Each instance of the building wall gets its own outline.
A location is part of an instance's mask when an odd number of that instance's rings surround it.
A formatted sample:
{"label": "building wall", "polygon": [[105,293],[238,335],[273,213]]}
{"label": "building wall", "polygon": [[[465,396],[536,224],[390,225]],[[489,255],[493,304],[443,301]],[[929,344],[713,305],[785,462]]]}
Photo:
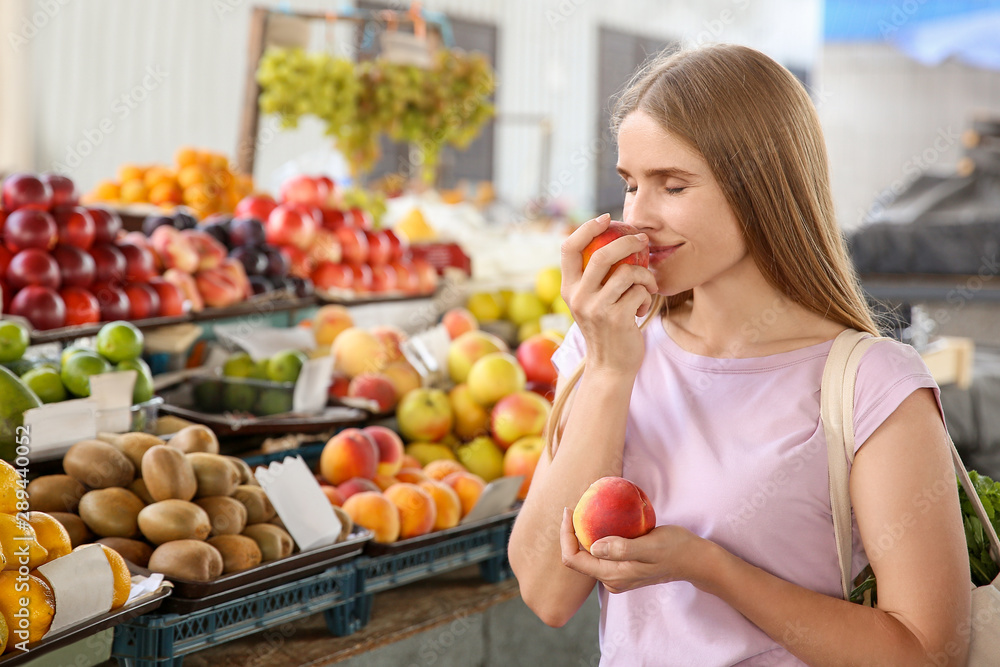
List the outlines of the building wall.
{"label": "building wall", "polygon": [[[145,0],[141,2],[122,0],[12,0],[23,3],[29,16],[55,8],[30,40],[33,153],[33,169],[65,168],[85,189],[112,175],[122,162],[169,162],[178,145],[193,145],[234,154],[244,84],[249,16],[253,4],[279,5],[278,0]],[[593,162],[597,112],[596,73],[598,25],[681,42],[737,41],[761,48],[787,64],[809,69],[820,47],[820,0],[723,0],[672,2],[649,0],[610,3],[585,0],[427,0],[425,7],[475,21],[494,22],[500,27],[498,114],[529,114],[550,119],[554,130],[549,186],[540,186],[540,131],[538,125],[499,122],[495,158],[495,173],[499,193],[518,205],[541,190],[561,197],[586,212],[592,207],[595,174]],[[309,152],[303,164],[320,164],[328,144],[317,123],[304,122],[298,131],[273,133],[265,120],[255,177],[264,187],[274,188],[280,166]],[[340,4],[318,0],[294,0],[295,9],[327,10]],[[349,38],[330,48],[350,50]]]}
{"label": "building wall", "polygon": [[873,43],[825,44],[817,73],[817,83],[819,111],[829,149],[833,189],[838,218],[843,228],[852,229],[860,223],[866,210],[877,202],[885,189],[892,188],[900,191],[924,169],[952,172],[962,153],[960,136],[974,113],[983,112],[1000,115],[1000,72],[979,69],[949,61],[937,67],[928,67],[911,60],[888,44]]}

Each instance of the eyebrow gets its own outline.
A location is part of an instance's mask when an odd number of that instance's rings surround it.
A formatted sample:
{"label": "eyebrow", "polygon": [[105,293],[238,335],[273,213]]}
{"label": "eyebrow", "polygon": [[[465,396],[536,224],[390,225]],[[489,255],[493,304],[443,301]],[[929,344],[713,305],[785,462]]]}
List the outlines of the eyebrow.
{"label": "eyebrow", "polygon": [[[665,168],[647,169],[642,174],[647,178],[655,178],[659,177],[664,178],[670,177],[691,178],[696,177],[693,173],[677,167],[669,167]],[[628,172],[620,166],[616,166],[617,173],[623,177],[629,176]]]}

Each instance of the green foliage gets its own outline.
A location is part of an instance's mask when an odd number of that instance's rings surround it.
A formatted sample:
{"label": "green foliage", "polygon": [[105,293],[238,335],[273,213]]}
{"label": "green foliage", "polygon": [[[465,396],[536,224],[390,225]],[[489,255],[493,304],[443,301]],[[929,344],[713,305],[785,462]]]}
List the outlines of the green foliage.
{"label": "green foliage", "polygon": [[438,50],[429,69],[377,60],[357,63],[325,53],[307,53],[301,50],[271,47],[261,58],[256,75],[262,91],[258,103],[263,113],[280,115],[282,127],[295,128],[300,117],[309,113],[326,122],[326,133],[333,137],[339,150],[344,154],[356,176],[371,169],[380,155],[379,138],[383,135],[395,141],[413,144],[419,149],[421,173],[427,182],[432,179],[443,146],[451,145],[463,150],[475,139],[484,124],[494,113],[489,99],[495,89],[494,72],[483,54],[449,50]]}
{"label": "green foliage", "polygon": [[[959,493],[973,582],[978,586],[989,584],[1000,572],[1000,568],[989,554],[989,541],[983,526],[973,510],[973,505],[960,485]],[[995,530],[1000,530],[1000,483],[974,471],[969,471],[969,475],[975,489],[982,502],[987,515]]]}

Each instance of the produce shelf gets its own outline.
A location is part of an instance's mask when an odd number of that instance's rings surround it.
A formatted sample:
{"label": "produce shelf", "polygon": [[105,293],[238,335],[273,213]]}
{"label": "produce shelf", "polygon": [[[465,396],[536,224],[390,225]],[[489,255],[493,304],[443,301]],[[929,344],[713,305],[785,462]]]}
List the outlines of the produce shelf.
{"label": "produce shelf", "polygon": [[357,589],[357,570],[350,562],[300,580],[187,614],[153,614],[140,617],[116,627],[111,655],[124,667],[180,667],[184,656],[207,647],[221,644],[321,612],[326,615],[328,628],[335,634],[343,629],[351,633],[353,625],[342,620],[351,616]]}

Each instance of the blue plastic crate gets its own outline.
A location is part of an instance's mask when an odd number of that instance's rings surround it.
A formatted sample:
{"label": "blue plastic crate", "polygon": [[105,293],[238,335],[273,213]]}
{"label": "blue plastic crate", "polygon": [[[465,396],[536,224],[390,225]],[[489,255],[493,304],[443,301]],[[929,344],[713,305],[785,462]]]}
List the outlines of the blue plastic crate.
{"label": "blue plastic crate", "polygon": [[243,457],[243,459],[252,469],[258,466],[266,466],[275,461],[281,462],[287,457],[301,456],[306,464],[311,467],[317,465],[326,442],[314,442],[304,444],[299,447],[282,450],[265,454]]}
{"label": "blue plastic crate", "polygon": [[484,581],[498,583],[512,576],[506,552],[508,540],[513,523],[513,516],[499,522],[424,546],[378,556],[362,556],[354,560],[358,575],[358,591],[353,607],[342,612],[334,620],[328,615],[328,624],[333,623],[331,630],[340,637],[362,627],[370,621],[373,594],[478,563]]}
{"label": "blue plastic crate", "polygon": [[307,578],[229,602],[187,614],[151,614],[139,617],[116,628],[111,655],[121,664],[137,667],[180,667],[184,656],[205,648],[227,642],[324,611],[329,630],[339,636],[352,632],[361,626],[350,619],[358,617],[353,613],[359,578],[354,563],[347,563]]}

